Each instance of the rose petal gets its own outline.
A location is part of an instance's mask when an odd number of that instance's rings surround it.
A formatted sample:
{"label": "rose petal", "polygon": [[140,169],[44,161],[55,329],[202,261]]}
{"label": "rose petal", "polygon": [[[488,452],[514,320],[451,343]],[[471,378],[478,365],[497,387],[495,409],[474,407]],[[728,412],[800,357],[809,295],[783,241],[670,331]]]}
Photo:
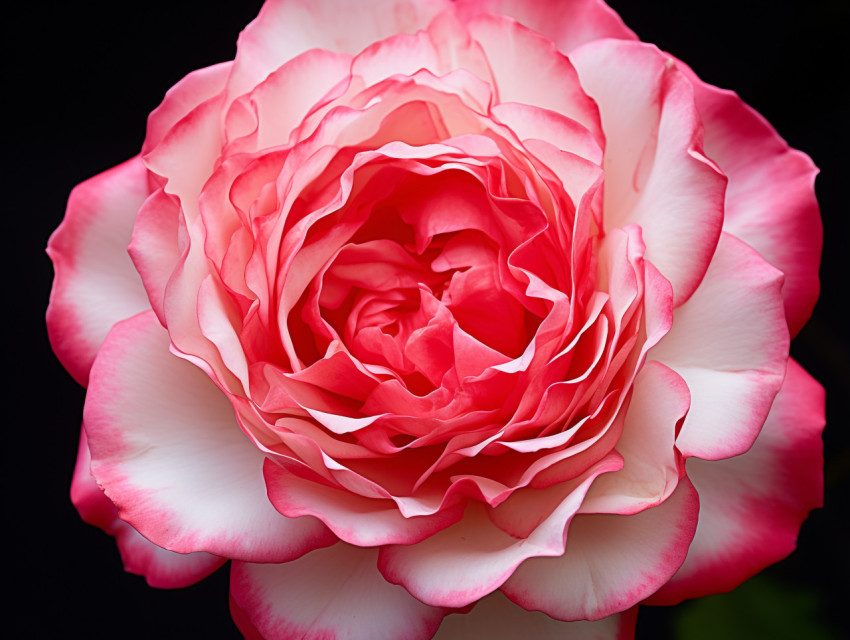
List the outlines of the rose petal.
{"label": "rose petal", "polygon": [[606,230],[632,223],[641,225],[647,248],[646,256],[672,284],[676,306],[685,301],[697,287],[712,257],[723,220],[725,177],[702,153],[702,130],[690,83],[670,59],[652,45],[615,40],[604,40],[585,45],[571,54],[584,89],[598,103],[606,139],[604,213]]}
{"label": "rose petal", "polygon": [[280,515],[267,500],[262,473],[263,455],[243,434],[224,395],[200,370],[169,352],[167,334],[149,310],[115,326],[107,338],[94,365],[84,415],[92,462],[92,474],[117,506],[120,516],[157,545],[182,553],[204,551],[228,557],[262,561],[286,561],[312,549],[332,543],[335,538],[320,522],[312,518],[289,519]]}
{"label": "rose petal", "polygon": [[[606,458],[578,480],[563,485],[548,493],[557,493],[560,498],[548,514],[538,519],[539,524],[524,538],[520,539],[507,534],[492,522],[484,508],[475,502],[471,503],[460,521],[417,544],[406,546],[387,546],[381,548],[378,566],[385,578],[395,584],[401,584],[418,599],[434,606],[463,607],[492,592],[508,579],[519,564],[530,557],[559,555],[563,553],[566,528],[577,511],[590,484],[597,475],[618,468],[620,464],[618,456]],[[502,517],[510,519],[514,514],[512,510]],[[527,518],[527,510],[515,515]],[[511,509],[507,502],[502,509]]]}
{"label": "rose petal", "polygon": [[127,252],[136,215],[148,194],[147,171],[138,156],[78,185],[71,193],[65,217],[48,242],[47,252],[54,264],[55,276],[47,316],[48,332],[53,349],[62,363],[80,384],[87,385],[91,366],[96,354],[112,325],[150,307],[140,281]]}
{"label": "rose petal", "polygon": [[501,588],[504,594],[524,608],[542,611],[555,618],[565,620],[597,620],[630,608],[654,592],[668,580],[682,564],[697,525],[698,501],[696,491],[687,479],[682,479],[674,493],[662,504],[633,515],[580,515],[573,519],[567,535],[566,553],[557,558],[533,558],[523,563]]}
{"label": "rose petal", "polygon": [[716,461],[688,460],[687,471],[700,495],[700,516],[698,528],[684,564],[673,577],[649,602],[653,604],[675,604],[683,599],[728,591],[768,566],[787,556],[795,547],[798,533],[810,510],[821,506],[823,497],[823,466],[821,434],[824,423],[824,391],[795,361],[790,360],[785,380],[758,439],[749,451],[732,459]]}
{"label": "rose petal", "polygon": [[675,311],[672,330],[649,352],[648,358],[664,363],[683,377],[691,392],[692,404],[676,445],[684,455],[713,459],[727,458],[745,452],[755,441],[783,380],[788,351],[788,331],[785,322],[781,293],[782,275],[752,249],[729,234],[723,233],[714,258],[698,290],[687,303]]}
{"label": "rose petal", "polygon": [[228,90],[233,98],[250,90],[283,64],[308,50],[318,48],[343,53],[356,54],[372,43],[400,33],[412,33],[424,28],[439,11],[451,6],[448,0],[428,2],[400,0],[364,0],[354,3],[337,0],[324,0],[317,2],[306,0],[271,0],[264,4],[257,18],[247,26],[240,35],[237,54]]}
{"label": "rose petal", "polygon": [[90,470],[91,457],[84,428],[81,433],[78,455],[71,486],[71,499],[84,521],[98,527],[115,538],[126,571],[144,576],[150,586],[160,588],[179,588],[191,585],[208,576],[225,563],[227,559],[203,552],[181,554],[163,549],[146,539],[131,526],[119,518],[117,508],[105,495],[92,476]]}
{"label": "rose petal", "polygon": [[516,640],[520,638],[532,638],[536,640],[631,640],[634,636],[637,608],[596,621],[563,622],[549,617],[542,613],[522,609],[497,591],[478,601],[470,612],[448,615],[443,621],[434,640]]}
{"label": "rose petal", "polygon": [[814,181],[818,170],[806,154],[790,148],[767,121],[732,92],[714,87],[701,81],[680,62],[694,85],[696,102],[705,126],[705,152],[729,177],[723,228],[756,249],[766,260],[785,274],[783,289],[786,317],[793,338],[809,317],[819,293],[818,271],[820,262],[823,230],[814,188]]}
{"label": "rose petal", "polygon": [[231,576],[231,595],[237,607],[244,612],[253,626],[266,638],[300,638],[304,640],[321,640],[327,638],[338,640],[426,640],[432,638],[444,614],[442,610],[422,604],[400,587],[386,583],[375,567],[378,550],[362,549],[339,543],[331,547],[312,552],[296,560],[282,564],[252,564],[234,561]]}
{"label": "rose petal", "polygon": [[552,40],[562,52],[567,53],[587,42],[604,38],[618,38],[628,40],[637,40],[637,36],[624,25],[620,17],[610,7],[600,0],[571,0],[567,2],[553,2],[518,0],[459,0],[455,3],[461,13],[474,16],[478,13],[493,14],[502,14],[512,17],[522,24]]}
{"label": "rose petal", "polygon": [[679,427],[690,406],[690,394],[686,384],[675,372],[657,362],[649,362],[640,372],[635,380],[633,393],[627,412],[623,432],[615,448],[624,458],[623,470],[603,475],[595,481],[582,505],[581,513],[602,513],[633,514],[661,503],[675,490],[679,479],[681,458],[674,444]]}

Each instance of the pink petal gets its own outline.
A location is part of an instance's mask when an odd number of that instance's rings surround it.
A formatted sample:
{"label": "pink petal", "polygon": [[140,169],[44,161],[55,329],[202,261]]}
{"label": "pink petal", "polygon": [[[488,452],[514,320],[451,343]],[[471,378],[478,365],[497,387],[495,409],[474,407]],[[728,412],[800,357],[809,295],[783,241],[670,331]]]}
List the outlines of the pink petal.
{"label": "pink petal", "polygon": [[170,89],[166,94],[162,102],[148,117],[146,137],[142,150],[142,155],[146,154],[160,142],[170,129],[197,106],[222,92],[232,69],[233,63],[229,61],[191,72]]}
{"label": "pink petal", "polygon": [[49,240],[47,251],[54,264],[55,276],[47,316],[48,333],[54,352],[75,379],[83,385],[88,383],[89,371],[96,354],[112,325],[150,307],[142,284],[127,253],[136,214],[148,194],[147,172],[138,156],[78,185],[71,193],[65,218]]}
{"label": "pink petal", "polygon": [[600,125],[600,114],[595,104],[585,93],[571,60],[559,52],[553,44],[538,34],[511,20],[490,16],[479,16],[468,24],[470,34],[483,49],[487,57],[496,86],[497,102],[504,103],[515,102],[549,110],[576,121],[588,130],[600,141],[604,140]]}
{"label": "pink petal", "polygon": [[687,471],[701,497],[699,525],[685,563],[669,583],[650,599],[650,604],[673,604],[685,599],[730,590],[771,564],[787,556],[795,547],[799,528],[811,509],[822,506],[823,495],[823,464],[821,434],[824,424],[824,391],[795,361],[790,360],[783,388],[777,396],[763,430],[751,449],[740,456],[718,461],[688,460]]}
{"label": "pink petal", "polygon": [[169,352],[168,337],[151,311],[121,322],[111,331],[95,362],[84,412],[87,434],[92,456],[92,474],[118,508],[120,517],[157,545],[181,553],[204,551],[223,556],[260,561],[286,561],[336,539],[320,522],[312,518],[288,519],[276,512],[266,497],[262,468],[264,456],[243,434],[227,399],[203,372]]}
{"label": "pink petal", "polygon": [[178,239],[179,238],[180,210],[179,201],[173,196],[166,194],[161,188],[148,197],[138,212],[132,234],[132,239],[128,247],[129,254],[146,290],[150,304],[160,321],[165,323],[164,300],[167,283],[179,263],[181,252]]}
{"label": "pink petal", "polygon": [[690,395],[686,384],[675,372],[657,362],[649,362],[637,375],[622,434],[615,448],[624,458],[623,470],[605,474],[596,479],[582,506],[581,513],[602,513],[633,514],[661,503],[676,489],[680,474],[680,455],[674,445],[679,427],[690,406]]}
{"label": "pink petal", "polygon": [[[619,467],[619,457],[605,459],[576,481],[556,487],[544,494],[556,498],[555,503],[541,514],[530,514],[523,502],[528,496],[518,496],[519,511],[506,502],[501,506],[506,520],[536,518],[536,524],[526,536],[519,538],[508,534],[490,519],[484,507],[475,502],[470,503],[462,519],[457,523],[416,544],[407,546],[386,546],[381,549],[378,566],[385,578],[395,584],[401,584],[418,599],[434,606],[463,607],[499,588],[526,558],[538,556],[556,556],[563,553],[566,528],[577,511],[592,480],[599,474]],[[536,507],[543,507],[537,500]]]}
{"label": "pink petal", "polygon": [[674,493],[662,504],[633,515],[580,515],[573,519],[568,532],[566,551],[562,556],[554,558],[533,558],[523,563],[502,587],[503,593],[524,608],[542,611],[560,620],[597,620],[628,609],[654,592],[668,580],[682,564],[696,528],[698,508],[697,494],[689,482],[683,479]]}
{"label": "pink petal", "polygon": [[663,362],[683,377],[691,392],[691,408],[677,441],[677,446],[684,455],[712,459],[726,458],[745,452],[756,438],[783,380],[788,351],[788,331],[785,322],[781,293],[782,275],[746,244],[724,232],[713,260],[699,288],[687,303],[675,311],[672,330],[649,353],[648,358]]}
{"label": "pink petal", "polygon": [[144,576],[150,586],[160,588],[180,588],[191,585],[206,577],[223,565],[227,559],[203,552],[181,554],[163,549],[146,539],[131,526],[119,518],[115,505],[107,498],[90,473],[91,457],[84,428],[81,435],[78,455],[71,487],[71,499],[84,521],[100,528],[115,538],[126,571]]}
{"label": "pink petal", "polygon": [[633,640],[638,607],[597,621],[562,622],[537,611],[528,611],[515,604],[498,591],[478,601],[470,612],[448,615],[443,621],[434,640],[516,640],[520,638],[539,640]]}
{"label": "pink petal", "polygon": [[277,510],[288,517],[313,516],[321,520],[342,540],[361,547],[391,544],[411,544],[416,543],[459,520],[463,511],[461,504],[443,509],[430,516],[404,517],[395,502],[385,499],[372,499],[306,479],[267,460],[264,469],[269,498]]}
{"label": "pink petal", "polygon": [[615,40],[606,40],[588,44],[573,52],[570,58],[576,66],[584,89],[598,104],[606,137],[604,221],[606,230],[634,223],[642,227],[647,248],[646,256],[672,284],[676,306],[685,301],[697,287],[712,257],[723,220],[725,177],[702,153],[702,130],[690,83],[670,59],[652,45]]}
{"label": "pink petal", "polygon": [[413,33],[424,28],[437,13],[451,5],[447,0],[429,2],[396,0],[362,0],[356,3],[333,0],[312,1],[308,0],[272,0],[264,4],[258,16],[240,35],[234,70],[229,82],[228,92],[234,98],[248,91],[285,63],[308,50],[319,48],[341,53],[356,54],[371,44],[388,37],[403,33]]}
{"label": "pink petal", "polygon": [[268,640],[298,638],[304,640],[426,640],[432,638],[444,614],[442,610],[422,604],[400,587],[386,583],[376,568],[377,550],[358,548],[342,543],[312,552],[296,560],[282,564],[252,564],[234,561],[231,576],[231,596],[236,605],[247,617],[250,624]]}
{"label": "pink petal", "polygon": [[786,275],[782,291],[789,328],[793,337],[808,319],[819,293],[818,271],[820,262],[823,229],[814,190],[814,181],[818,170],[807,155],[790,148],[767,121],[733,93],[704,83],[686,69],[694,85],[696,102],[705,125],[705,152],[730,177],[726,195],[726,213],[723,229],[751,245],[770,263]]}
{"label": "pink petal", "polygon": [[587,42],[604,38],[616,38],[628,40],[637,40],[635,34],[625,26],[619,16],[601,0],[571,0],[567,2],[534,1],[524,0],[459,0],[456,4],[460,12],[466,15],[474,15],[478,13],[504,14],[511,17],[554,42],[560,51],[566,53]]}

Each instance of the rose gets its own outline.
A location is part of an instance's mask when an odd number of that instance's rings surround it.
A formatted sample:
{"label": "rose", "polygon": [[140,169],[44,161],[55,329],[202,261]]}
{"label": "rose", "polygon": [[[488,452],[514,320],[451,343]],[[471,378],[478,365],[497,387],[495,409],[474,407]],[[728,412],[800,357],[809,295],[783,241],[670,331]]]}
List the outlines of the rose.
{"label": "rose", "polygon": [[[819,388],[787,356],[787,331],[802,325],[814,301],[820,237],[811,187],[813,167],[734,97],[703,84],[681,64],[638,42],[605,7],[581,2],[539,7],[458,3],[402,4],[372,12],[322,5],[305,13],[292,2],[270,4],[244,34],[235,63],[197,72],[178,84],[151,118],[143,155],[78,187],[50,248],[58,273],[48,320],[55,349],[80,381],[91,380],[73,498],[84,517],[116,535],[127,567],[163,587],[192,583],[232,557],[234,615],[246,631],[255,626],[267,637],[330,629],[356,637],[431,636],[447,610],[481,601],[469,613],[446,617],[440,636],[514,625],[523,632],[611,634],[633,617],[615,615],[648,597],[659,603],[730,587],[790,551],[802,517],[819,500]],[[343,592],[336,583],[340,566],[351,574]],[[541,36],[500,16],[507,12]],[[555,622],[610,617],[596,623]],[[315,45],[338,52],[301,51]]]}

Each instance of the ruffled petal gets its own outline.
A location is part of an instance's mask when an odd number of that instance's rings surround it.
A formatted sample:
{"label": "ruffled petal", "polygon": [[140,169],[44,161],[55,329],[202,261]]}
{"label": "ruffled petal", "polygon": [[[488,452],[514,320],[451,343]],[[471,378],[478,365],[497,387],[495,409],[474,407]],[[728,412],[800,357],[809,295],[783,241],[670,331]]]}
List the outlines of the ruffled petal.
{"label": "ruffled petal", "polygon": [[688,69],[679,63],[691,77],[694,86],[696,102],[705,126],[705,152],[729,178],[723,229],[748,243],[770,263],[784,273],[785,280],[782,291],[787,321],[793,338],[809,317],[819,294],[819,271],[823,230],[814,188],[815,177],[819,170],[806,154],[790,148],[767,121],[732,92],[709,85],[701,81]]}
{"label": "ruffled petal", "polygon": [[810,510],[821,506],[823,497],[823,466],[821,434],[824,424],[824,390],[795,361],[790,360],[782,389],[777,396],[765,425],[752,448],[740,456],[721,461],[688,460],[687,471],[700,495],[700,515],[698,528],[684,564],[668,583],[649,600],[649,604],[674,604],[684,599],[728,591],[768,566],[784,558],[795,548],[798,533]]}
{"label": "ruffled petal", "polygon": [[71,499],[84,521],[98,527],[115,538],[126,571],[144,576],[150,586],[160,588],[180,588],[191,585],[208,576],[225,563],[227,559],[203,552],[182,554],[164,549],[147,540],[131,526],[119,518],[117,508],[105,495],[92,476],[90,470],[91,458],[84,429],[83,428],[71,489]]}
{"label": "ruffled petal", "polygon": [[672,284],[675,304],[680,305],[696,290],[712,258],[722,225],[726,178],[702,152],[702,127],[694,101],[692,85],[671,59],[650,44],[603,39],[586,45],[570,54],[584,89],[598,104],[606,139],[605,160],[604,224],[606,230],[634,223],[642,226],[647,257]]}
{"label": "ruffled petal", "polygon": [[167,334],[150,310],[116,325],[105,342],[95,364],[84,411],[86,430],[92,457],[92,474],[111,500],[117,505],[120,517],[157,545],[181,553],[205,551],[226,557],[268,562],[289,560],[337,539],[318,521],[310,517],[290,519],[279,514],[267,500],[262,473],[264,456],[241,431],[228,400],[201,371],[170,353]]}
{"label": "ruffled petal", "polygon": [[783,380],[788,353],[789,340],[781,296],[782,274],[764,260],[751,248],[731,235],[724,233],[710,267],[698,290],[687,303],[675,311],[672,330],[649,352],[648,359],[663,362],[683,377],[691,392],[692,406],[677,440],[677,446],[684,455],[712,459],[728,458],[744,452],[752,445],[760,431]]}
{"label": "ruffled petal", "polygon": [[541,611],[561,620],[597,620],[630,608],[653,593],[670,579],[683,562],[697,525],[698,501],[696,492],[687,479],[683,479],[673,494],[662,504],[633,515],[579,515],[571,523],[567,538],[566,552],[558,558],[533,558],[525,562],[502,587],[502,591],[512,600],[524,608]]}
{"label": "ruffled petal", "polygon": [[255,564],[234,561],[231,576],[231,596],[236,605],[245,615],[252,626],[267,640],[286,640],[292,638],[307,640],[426,640],[432,638],[445,613],[441,609],[427,606],[414,598],[402,588],[385,582],[376,568],[377,550],[359,548],[340,543],[331,547],[312,552],[296,560],[283,564]]}
{"label": "ruffled petal", "polygon": [[444,619],[434,640],[516,640],[520,638],[532,638],[536,640],[633,640],[638,607],[597,621],[585,621],[567,622],[556,620],[540,612],[526,610],[513,603],[498,591],[477,602],[470,612],[450,615]]}
{"label": "ruffled petal", "polygon": [[137,212],[148,195],[147,171],[138,156],[78,185],[71,193],[65,217],[48,242],[47,251],[54,264],[55,276],[47,314],[48,332],[53,350],[74,378],[85,386],[88,382],[90,368],[97,352],[111,327],[117,322],[149,308],[142,283],[127,253]]}

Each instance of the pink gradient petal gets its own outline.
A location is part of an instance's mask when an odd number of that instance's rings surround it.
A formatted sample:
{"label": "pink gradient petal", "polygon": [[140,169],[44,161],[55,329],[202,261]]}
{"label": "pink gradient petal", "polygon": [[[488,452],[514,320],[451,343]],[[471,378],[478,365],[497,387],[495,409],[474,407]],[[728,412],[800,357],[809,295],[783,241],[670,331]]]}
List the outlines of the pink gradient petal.
{"label": "pink gradient petal", "polygon": [[497,94],[497,101],[501,103],[515,102],[552,111],[576,121],[589,131],[601,142],[605,138],[600,128],[600,114],[596,106],[583,89],[571,60],[559,52],[553,44],[538,34],[511,20],[492,16],[479,16],[468,24],[470,34],[483,49],[489,62]]}
{"label": "pink gradient petal", "polygon": [[615,11],[600,0],[570,0],[569,2],[516,0],[457,0],[456,5],[461,14],[469,17],[478,13],[506,15],[553,41],[561,52],[567,53],[587,42],[604,38],[616,38],[635,41],[638,37],[625,25]]}
{"label": "pink gradient petal", "polygon": [[823,230],[814,188],[815,177],[818,171],[808,155],[790,148],[767,121],[732,92],[717,88],[700,81],[689,69],[685,68],[694,85],[696,102],[705,126],[705,152],[729,177],[726,199],[726,212],[723,229],[748,243],[770,263],[785,274],[783,289],[786,317],[793,338],[809,317],[819,293],[818,271],[820,262]]}
{"label": "pink gradient petal", "polygon": [[288,517],[313,516],[325,523],[341,540],[360,547],[393,544],[407,545],[419,542],[459,520],[463,512],[461,503],[441,510],[430,516],[404,517],[393,500],[369,498],[302,478],[266,459],[264,470],[269,498],[276,509]]}
{"label": "pink gradient petal", "polygon": [[[557,556],[563,553],[566,528],[577,511],[592,481],[598,474],[620,468],[619,456],[604,459],[577,480],[546,493],[559,498],[547,514],[536,514],[536,525],[524,537],[518,538],[508,534],[488,517],[486,508],[472,501],[460,521],[417,544],[406,546],[386,546],[381,549],[378,566],[385,578],[395,584],[401,584],[418,599],[433,606],[464,607],[500,587],[526,558],[542,556]],[[526,519],[530,516],[520,496],[521,509],[518,513],[506,503],[503,508],[509,510],[502,517],[508,520],[518,516]]]}
{"label": "pink gradient petal", "polygon": [[502,591],[512,600],[524,608],[541,611],[560,620],[598,620],[630,608],[665,584],[682,564],[697,525],[698,501],[696,491],[687,479],[683,479],[670,497],[662,504],[633,515],[580,515],[573,519],[567,534],[566,552],[557,558],[533,558],[523,563],[502,587]]}
{"label": "pink gradient petal", "polygon": [[166,94],[162,102],[148,117],[146,136],[142,151],[143,156],[160,143],[170,129],[197,106],[222,92],[225,88],[234,63],[228,61],[191,72],[171,88]]}
{"label": "pink gradient petal", "polygon": [[283,564],[253,564],[234,561],[231,573],[231,598],[253,626],[267,639],[340,640],[425,640],[432,638],[444,614],[442,610],[422,604],[400,587],[386,583],[376,568],[377,550],[356,548],[342,542],[331,547],[314,551],[296,560]]}
{"label": "pink gradient petal", "polygon": [[202,371],[170,353],[167,334],[150,310],[118,324],[110,333],[95,362],[84,412],[87,436],[92,456],[92,474],[118,508],[120,517],[157,545],[182,553],[205,551],[223,556],[258,561],[286,561],[337,539],[319,521],[308,517],[291,520],[279,514],[267,499],[262,472],[264,456],[241,431],[228,400]]}
{"label": "pink gradient petal", "polygon": [[180,588],[191,585],[211,574],[226,562],[225,558],[202,552],[181,554],[163,549],[146,539],[131,526],[119,518],[115,505],[107,498],[90,473],[91,459],[84,428],[81,433],[79,449],[71,487],[71,499],[84,521],[100,528],[107,533],[115,537],[125,570],[131,573],[144,576],[150,586],[160,588]]}
{"label": "pink gradient petal", "polygon": [[681,457],[674,445],[677,434],[690,405],[690,394],[686,384],[674,371],[657,362],[648,362],[637,375],[622,434],[615,447],[624,459],[624,469],[597,478],[582,505],[581,513],[614,513],[626,515],[636,513],[661,503],[675,490],[680,477]]}
{"label": "pink gradient petal", "polygon": [[597,621],[587,621],[565,622],[554,619],[540,612],[524,610],[497,591],[478,601],[470,612],[447,615],[433,640],[516,640],[523,638],[538,640],[633,640],[638,607]]}
{"label": "pink gradient petal", "polygon": [[127,253],[137,212],[148,195],[147,171],[138,156],[78,185],[71,193],[65,217],[48,242],[47,252],[54,264],[55,276],[47,314],[48,334],[54,351],[64,366],[81,385],[87,385],[91,366],[96,354],[112,325],[150,307],[141,282]]}
{"label": "pink gradient petal", "polygon": [[671,59],[649,44],[616,40],[604,40],[586,45],[570,54],[584,88],[598,104],[606,139],[604,166],[605,170],[604,221],[606,230],[632,223],[641,225],[647,248],[646,256],[672,284],[676,306],[687,300],[697,287],[712,257],[723,221],[725,177],[702,153],[702,131],[691,84]]}
{"label": "pink gradient petal", "polygon": [[448,0],[421,1],[393,0],[362,0],[356,3],[334,0],[316,2],[309,0],[271,0],[264,4],[258,16],[240,35],[237,54],[228,90],[234,98],[250,90],[283,64],[308,50],[319,48],[341,53],[356,54],[372,43],[402,33],[413,33],[426,27],[434,15],[452,5]]}
{"label": "pink gradient petal", "polygon": [[698,290],[687,303],[675,311],[672,330],[649,352],[648,358],[663,362],[683,377],[691,392],[692,404],[676,445],[684,455],[712,459],[726,458],[745,452],[757,437],[784,376],[789,340],[781,296],[782,274],[742,241],[724,232],[713,260]]}
{"label": "pink gradient petal", "polygon": [[684,564],[667,585],[649,600],[649,604],[674,604],[684,599],[731,590],[769,565],[783,559],[795,548],[798,532],[809,511],[822,505],[823,493],[823,463],[821,434],[824,424],[824,391],[795,361],[790,359],[785,380],[760,435],[751,449],[742,455],[727,460],[711,461],[692,459],[687,462],[687,472],[700,496],[700,517],[697,531]]}
{"label": "pink gradient petal", "polygon": [[138,213],[128,248],[129,254],[145,288],[151,306],[162,323],[165,321],[164,308],[165,291],[168,281],[179,263],[181,251],[179,244],[180,222],[181,210],[176,197],[166,194],[162,189],[158,189],[145,200]]}

